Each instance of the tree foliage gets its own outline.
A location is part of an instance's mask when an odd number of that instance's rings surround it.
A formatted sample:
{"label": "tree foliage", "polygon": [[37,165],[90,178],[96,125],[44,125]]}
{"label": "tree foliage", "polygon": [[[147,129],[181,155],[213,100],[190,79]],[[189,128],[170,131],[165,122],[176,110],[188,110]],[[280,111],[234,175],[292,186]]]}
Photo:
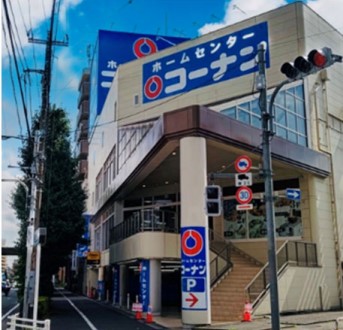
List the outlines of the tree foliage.
{"label": "tree foliage", "polygon": [[[58,272],[59,267],[67,265],[69,256],[77,243],[82,243],[82,236],[85,222],[82,214],[84,210],[86,195],[82,188],[80,177],[77,171],[77,160],[72,156],[69,138],[69,123],[64,110],[53,108],[49,113],[47,135],[46,133],[45,168],[39,227],[47,227],[47,242],[42,248],[40,278],[40,295],[51,295],[51,277]],[[26,233],[28,213],[25,209],[25,202],[23,202],[23,189],[18,185],[12,200],[18,218],[21,222],[20,234],[17,246],[20,252],[18,267],[20,284],[24,283],[26,256]],[[29,141],[21,151],[21,167],[30,167],[33,160],[33,143]],[[38,119],[33,126],[33,137],[38,125]]]}

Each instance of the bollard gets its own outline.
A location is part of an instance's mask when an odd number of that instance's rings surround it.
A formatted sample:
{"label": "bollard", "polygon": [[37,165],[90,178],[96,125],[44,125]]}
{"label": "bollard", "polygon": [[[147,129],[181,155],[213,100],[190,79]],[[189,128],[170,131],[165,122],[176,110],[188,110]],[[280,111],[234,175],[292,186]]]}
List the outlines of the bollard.
{"label": "bollard", "polygon": [[128,292],[127,297],[127,309],[130,310],[130,295]]}

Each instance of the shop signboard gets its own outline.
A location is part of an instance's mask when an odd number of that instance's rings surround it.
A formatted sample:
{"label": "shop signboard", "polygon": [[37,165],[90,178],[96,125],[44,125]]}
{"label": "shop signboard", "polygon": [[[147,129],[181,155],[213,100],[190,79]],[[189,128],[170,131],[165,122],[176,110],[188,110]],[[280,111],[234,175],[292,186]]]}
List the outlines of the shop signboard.
{"label": "shop signboard", "polygon": [[113,265],[112,269],[113,271],[113,304],[118,304],[119,302],[119,294],[120,290],[119,283],[119,272],[120,268],[119,265]]}
{"label": "shop signboard", "polygon": [[206,234],[205,227],[181,227],[181,254],[182,298],[182,310],[208,310],[208,293],[206,289],[207,277],[208,275],[206,263]]}
{"label": "shop signboard", "polygon": [[97,115],[101,113],[104,104],[112,82],[120,65],[139,58],[146,56],[188,40],[188,38],[172,37],[157,35],[144,34],[121,32],[115,31],[99,30],[97,44],[92,61],[91,70],[91,114],[90,123],[93,124]]}
{"label": "shop signboard", "polygon": [[143,308],[143,312],[147,312],[150,301],[150,261],[148,260],[142,260],[140,263],[140,301],[142,304]]}
{"label": "shop signboard", "polygon": [[143,64],[143,80],[142,84],[143,92],[143,103],[146,103],[183,93],[196,89],[243,76],[258,71],[258,66],[256,58],[258,47],[261,43],[265,46],[266,51],[265,56],[266,63],[266,68],[270,67],[268,40],[268,26],[266,21],[246,28],[174,53]]}
{"label": "shop signboard", "polygon": [[98,251],[91,251],[87,253],[87,265],[99,265],[100,263],[100,252]]}

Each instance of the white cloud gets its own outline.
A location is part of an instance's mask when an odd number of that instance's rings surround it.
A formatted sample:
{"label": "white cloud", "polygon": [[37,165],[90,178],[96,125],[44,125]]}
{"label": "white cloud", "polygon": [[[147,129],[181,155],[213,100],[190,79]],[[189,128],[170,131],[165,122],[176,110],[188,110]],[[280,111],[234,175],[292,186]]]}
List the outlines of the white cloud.
{"label": "white cloud", "polygon": [[[274,9],[287,4],[286,0],[256,0],[252,1],[240,0],[231,0],[226,5],[226,12],[224,18],[219,22],[206,24],[198,30],[199,34],[202,35],[219,29],[224,27],[249,18]],[[343,34],[343,25],[341,17],[343,10],[343,0],[309,0],[307,5],[311,8],[326,20]]]}
{"label": "white cloud", "polygon": [[210,23],[205,25],[199,29],[199,33],[202,35],[210,32],[249,18],[276,8],[286,4],[286,1],[282,0],[256,0],[252,1],[240,0],[233,0],[228,2],[226,6],[226,12],[224,17],[222,21],[217,23]]}
{"label": "white cloud", "polygon": [[[28,1],[16,0],[17,1],[11,0],[11,5],[8,9],[11,20],[12,22],[12,10],[15,17],[15,25],[18,32],[21,43],[24,49],[29,45],[28,34],[35,38],[44,39],[45,36],[38,35],[37,30],[45,21],[46,25],[46,32],[49,28],[52,6],[52,0],[32,0]],[[58,18],[64,29],[66,26],[67,16],[66,14],[69,9],[74,7],[81,3],[84,0],[62,0]],[[7,51],[5,46],[5,42],[2,42],[2,57],[7,57]],[[36,47],[37,51],[44,50],[44,47]],[[14,26],[13,21],[11,26]],[[2,64],[7,63],[7,60]],[[8,44],[10,48],[9,41]]]}
{"label": "white cloud", "polygon": [[60,9],[59,18],[62,25],[65,28],[67,24],[66,25],[67,19],[67,13],[68,9],[75,7],[80,4],[83,0],[64,0],[61,5]]}
{"label": "white cloud", "polygon": [[[6,246],[13,246],[15,241],[18,239],[19,223],[11,206],[11,195],[15,188],[16,184],[15,182],[2,182],[1,194],[2,206],[2,211],[1,209],[2,217],[2,239],[6,239]],[[2,174],[2,179],[16,179],[16,176],[12,172],[3,169]],[[6,164],[2,164],[7,166],[7,158],[6,160]]]}
{"label": "white cloud", "polygon": [[[32,28],[32,33],[38,27],[46,20],[50,17],[52,5],[52,0],[45,0],[43,3],[41,0],[37,0],[25,1],[18,0],[14,1],[11,1],[11,7],[7,6],[11,22],[12,28],[14,28],[12,13],[12,9],[16,18],[15,21],[15,25],[18,32],[21,43],[25,48],[29,44],[27,35]],[[2,52],[2,57],[7,56],[7,51],[4,47],[4,43],[3,41]]]}
{"label": "white cloud", "polygon": [[79,61],[79,58],[75,57],[75,55],[71,52],[70,48],[62,48],[58,53],[56,58],[54,62],[56,66],[56,70],[58,73],[59,77],[64,77],[57,80],[63,81],[64,84],[68,84],[68,88],[77,90],[78,86],[78,83],[80,79],[79,73],[76,74],[73,70],[77,65]]}

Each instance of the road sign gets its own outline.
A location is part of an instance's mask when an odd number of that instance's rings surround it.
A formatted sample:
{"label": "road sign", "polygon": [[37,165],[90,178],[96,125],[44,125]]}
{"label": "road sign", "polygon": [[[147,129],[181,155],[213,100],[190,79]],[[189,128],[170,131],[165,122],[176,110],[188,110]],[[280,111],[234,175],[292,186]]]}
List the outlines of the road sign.
{"label": "road sign", "polygon": [[182,306],[182,310],[207,310],[208,306],[207,277],[206,248],[206,236],[205,227],[181,227],[181,266]]}
{"label": "road sign", "polygon": [[249,204],[252,199],[253,195],[252,190],[248,187],[240,187],[236,192],[236,200],[241,204]]}
{"label": "road sign", "polygon": [[253,209],[253,204],[240,204],[236,205],[236,210],[238,211],[242,211],[249,210]]}
{"label": "road sign", "polygon": [[251,186],[252,184],[252,173],[239,173],[235,174],[235,185],[236,187],[247,186]]}
{"label": "road sign", "polygon": [[243,156],[239,156],[235,161],[235,168],[237,172],[241,173],[245,173],[249,171],[252,165],[252,160],[246,155],[241,155]]}
{"label": "road sign", "polygon": [[286,191],[286,197],[291,200],[300,201],[301,197],[301,193],[300,189],[291,188],[287,188]]}

